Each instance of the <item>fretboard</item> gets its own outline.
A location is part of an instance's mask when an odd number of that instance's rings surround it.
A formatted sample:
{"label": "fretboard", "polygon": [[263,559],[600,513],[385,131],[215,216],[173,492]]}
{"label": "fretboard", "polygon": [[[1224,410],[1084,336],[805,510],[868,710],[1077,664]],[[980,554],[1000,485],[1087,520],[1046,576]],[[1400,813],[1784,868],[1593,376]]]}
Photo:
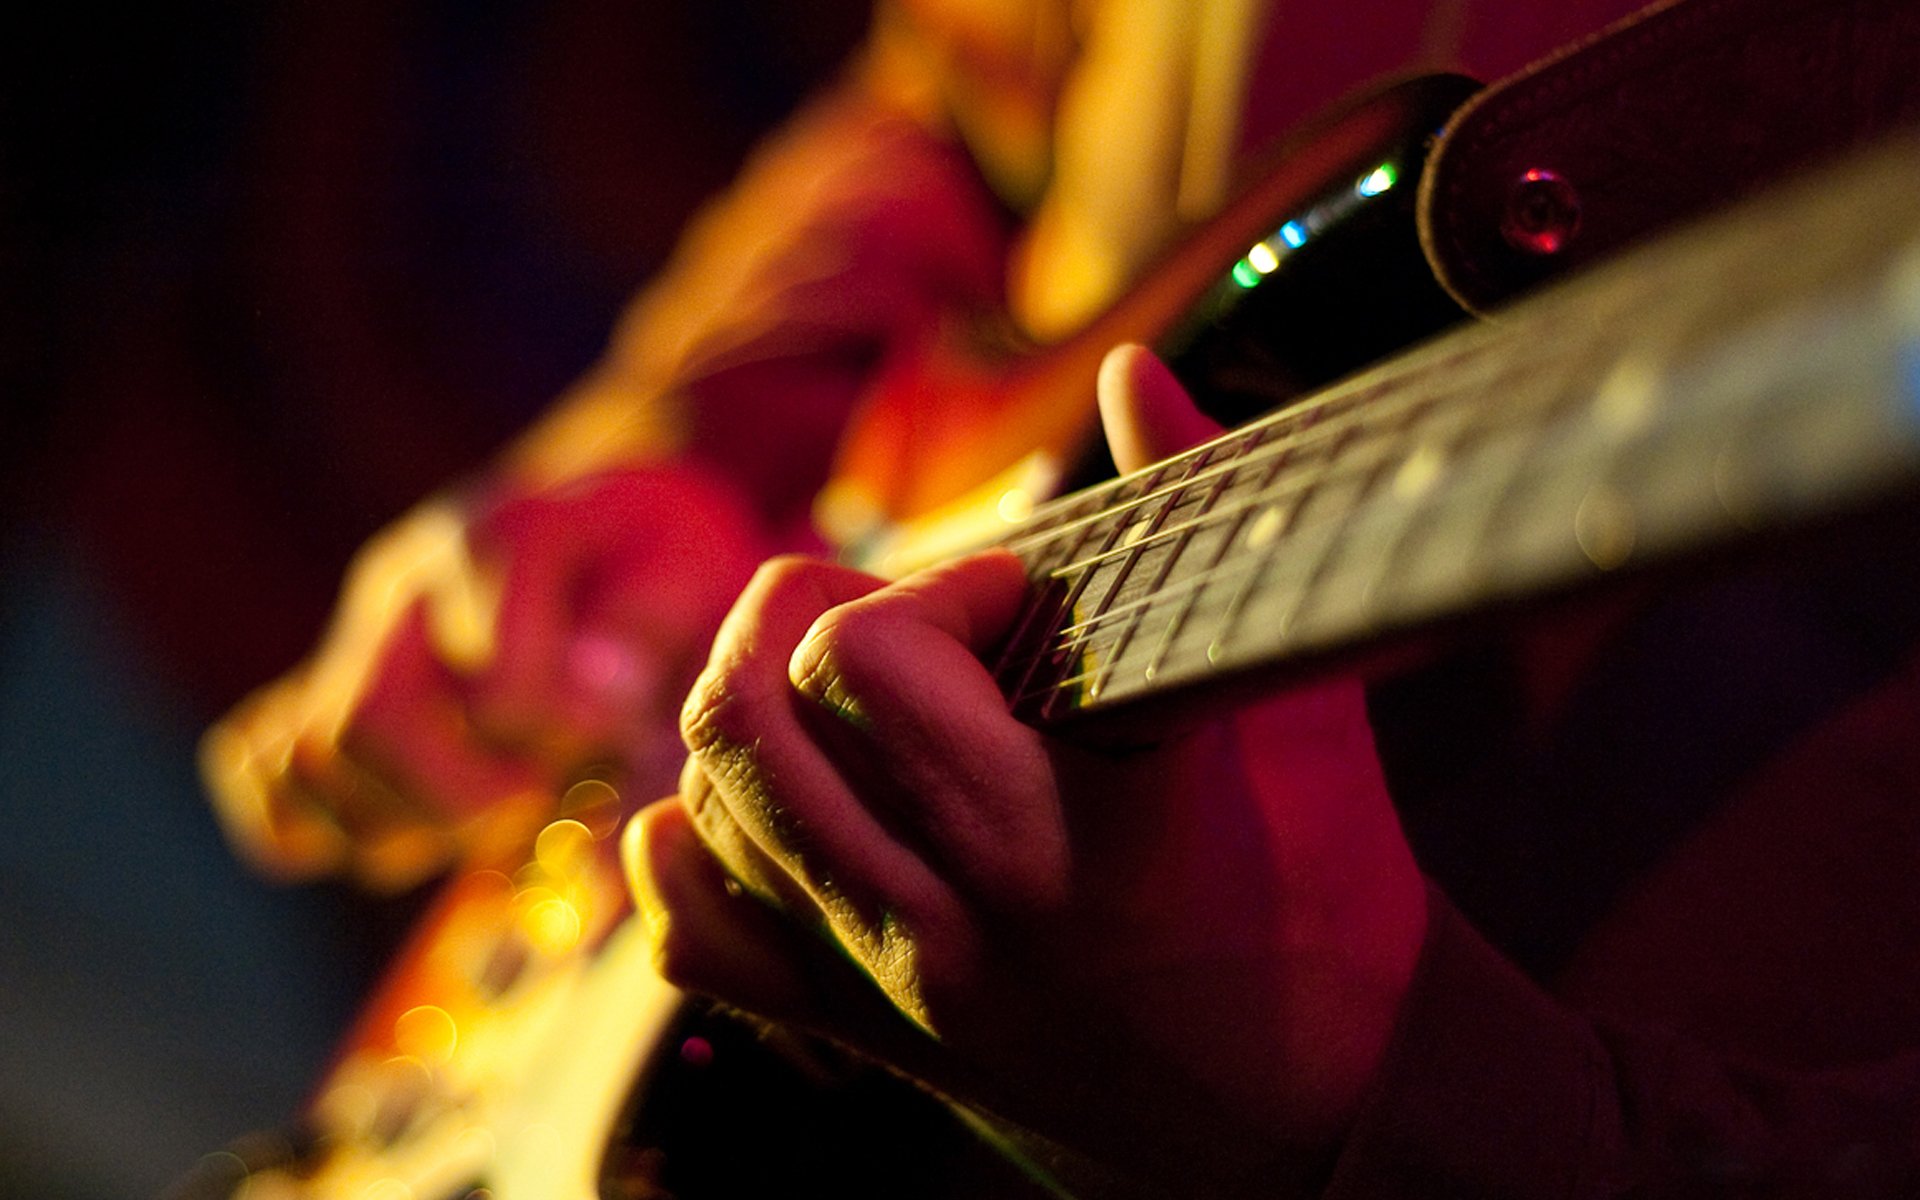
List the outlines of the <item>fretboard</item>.
{"label": "fretboard", "polygon": [[997,672],[1018,712],[1045,723],[1231,674],[1336,660],[1343,654],[1462,616],[1885,502],[1920,482],[1920,215],[1911,184],[1920,177],[1920,142],[1912,139],[1631,253],[1592,273],[1161,464],[1042,507],[1004,541],[1028,564],[1037,595]]}

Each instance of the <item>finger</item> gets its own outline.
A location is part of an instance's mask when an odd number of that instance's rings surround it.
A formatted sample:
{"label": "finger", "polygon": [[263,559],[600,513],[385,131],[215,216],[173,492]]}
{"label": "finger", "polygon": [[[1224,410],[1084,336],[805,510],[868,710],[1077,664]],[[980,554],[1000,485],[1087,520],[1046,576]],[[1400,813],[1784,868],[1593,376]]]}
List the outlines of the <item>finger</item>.
{"label": "finger", "polygon": [[1136,471],[1219,434],[1222,428],[1197,410],[1185,389],[1152,351],[1138,344],[1122,344],[1109,351],[1101,365],[1097,381],[1098,402],[1111,453],[1121,473]]}
{"label": "finger", "polygon": [[948,884],[997,909],[1044,906],[1058,902],[1066,875],[1064,832],[1046,744],[1037,732],[1013,718],[981,657],[1004,635],[1029,596],[1023,566],[1010,552],[990,551],[915,575],[822,615],[792,657],[789,670],[795,688],[837,717],[843,736],[833,739],[846,774],[856,779],[878,776],[889,786],[865,788],[869,802],[886,807]]}
{"label": "finger", "polygon": [[671,799],[648,806],[635,816],[623,833],[621,850],[628,883],[653,946],[657,971],[672,984],[774,1020],[811,1029],[894,1063],[911,1063],[930,1052],[925,1040],[836,948],[741,891],[711,857],[682,806]]}
{"label": "finger", "polygon": [[323,813],[345,845],[339,869],[370,890],[392,893],[411,887],[445,867],[455,857],[456,841],[444,822],[412,800],[395,792],[389,784],[357,762],[337,743],[323,743],[309,736],[297,737],[290,758],[275,787],[284,795],[297,797],[308,810]]}
{"label": "finger", "polygon": [[[822,747],[805,717],[810,703],[795,692],[787,674],[791,652],[820,612],[877,589],[879,581],[842,568],[802,559],[783,559],[761,569],[723,625],[708,667],[696,684],[682,717],[683,737],[732,821],[804,889],[842,943],[878,976],[884,963],[899,971],[911,967],[917,939],[945,940],[950,946],[965,938],[952,896],[913,851],[869,809]],[[705,835],[711,819],[696,811]]]}
{"label": "finger", "polygon": [[628,882],[653,945],[656,967],[669,982],[779,1020],[816,1018],[804,972],[796,961],[797,927],[783,922],[767,905],[749,896],[707,851],[686,809],[673,799],[648,806],[628,822],[620,848]]}
{"label": "finger", "polygon": [[773,859],[766,848],[742,827],[729,810],[726,801],[695,755],[687,758],[680,773],[677,797],[709,853],[737,884],[766,904],[787,913],[797,925],[826,925],[826,917],[800,880]]}
{"label": "finger", "polygon": [[723,613],[762,556],[754,517],[731,486],[688,468],[649,467],[605,472],[547,493],[511,501],[475,524],[475,537],[487,555],[506,563],[494,659],[469,683],[476,720],[493,736],[566,767],[597,755],[620,755],[637,724],[662,724],[667,727]]}

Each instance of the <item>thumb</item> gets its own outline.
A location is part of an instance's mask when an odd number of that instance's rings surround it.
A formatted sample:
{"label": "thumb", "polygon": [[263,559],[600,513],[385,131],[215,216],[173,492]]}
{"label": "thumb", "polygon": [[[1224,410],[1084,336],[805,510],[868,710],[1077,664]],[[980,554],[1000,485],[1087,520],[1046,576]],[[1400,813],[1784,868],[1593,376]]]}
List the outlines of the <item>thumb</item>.
{"label": "thumb", "polygon": [[1107,353],[1097,378],[1098,403],[1112,456],[1122,474],[1137,470],[1223,432],[1220,426],[1199,412],[1185,389],[1152,351],[1138,344],[1120,344]]}

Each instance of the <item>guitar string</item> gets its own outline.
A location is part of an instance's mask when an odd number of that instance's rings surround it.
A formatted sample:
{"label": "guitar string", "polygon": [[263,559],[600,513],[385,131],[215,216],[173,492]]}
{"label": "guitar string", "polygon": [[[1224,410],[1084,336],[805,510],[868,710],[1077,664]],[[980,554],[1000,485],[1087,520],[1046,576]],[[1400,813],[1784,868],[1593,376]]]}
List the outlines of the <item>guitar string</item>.
{"label": "guitar string", "polygon": [[[1059,696],[1063,694],[1062,684],[1080,658],[1080,646],[1052,644],[1057,640],[1049,636],[1045,661],[1051,663],[1056,673],[1051,681],[1034,694],[1045,693],[1041,717],[1051,717]],[[1095,559],[1103,559],[1135,524],[1130,518],[1142,505],[1137,497],[1136,501],[1103,512],[1105,532],[1101,553]],[[1184,467],[1191,474],[1192,463],[1204,460],[1202,453],[1181,456],[1150,468],[1140,482],[1141,496],[1157,496],[1178,488],[1161,488],[1162,481],[1177,467]],[[1081,568],[1070,590],[1070,596],[1060,607],[1060,613],[1051,624],[1057,626],[1061,618],[1079,608],[1088,589],[1101,576],[1098,568]],[[1112,596],[1111,584],[1109,591],[1095,607],[1102,607]],[[1021,685],[1023,692],[1031,682],[1030,678]]]}
{"label": "guitar string", "polygon": [[[1228,558],[1239,539],[1238,528],[1232,530],[1208,567],[1157,593],[1139,597],[1125,606],[1086,618],[1073,631],[1085,642],[1099,625],[1119,617],[1137,624],[1150,608],[1181,600],[1175,626],[1193,609],[1199,595],[1214,583],[1233,577],[1248,592],[1281,546],[1299,552],[1308,537],[1315,539],[1304,549],[1321,551],[1315,558],[1300,554],[1302,579],[1285,588],[1267,589],[1289,603],[1277,616],[1281,625],[1305,606],[1316,590],[1324,596],[1328,586],[1319,576],[1339,550],[1348,564],[1356,557],[1350,547],[1362,543],[1382,542],[1386,548],[1354,569],[1367,569],[1373,579],[1359,588],[1362,597],[1373,595],[1356,609],[1378,606],[1372,583],[1393,573],[1410,547],[1435,547],[1435,540],[1411,538],[1411,526],[1438,510],[1455,511],[1461,492],[1490,492],[1487,503],[1465,510],[1467,516],[1447,530],[1443,543],[1466,551],[1434,549],[1442,561],[1453,561],[1457,580],[1493,574],[1471,560],[1473,552],[1494,543],[1487,533],[1498,510],[1511,506],[1523,477],[1569,477],[1568,467],[1592,466],[1586,443],[1562,438],[1558,447],[1539,444],[1562,426],[1558,422],[1530,423],[1525,437],[1514,437],[1510,422],[1469,423],[1454,429],[1454,437],[1473,446],[1467,453],[1453,452],[1455,466],[1472,463],[1472,470],[1449,470],[1446,505],[1427,503],[1385,506],[1370,501],[1364,484],[1338,517],[1290,527],[1259,561],[1250,563],[1244,553]],[[1531,514],[1539,521],[1566,528],[1570,513],[1557,509]],[[1224,511],[1243,520],[1245,513],[1263,505],[1257,502]],[[1542,388],[1551,402],[1567,395],[1566,388]],[[1493,532],[1506,542],[1515,537],[1510,524]],[[1067,687],[1078,686],[1085,674],[1064,679]],[[1420,430],[1418,414],[1404,429]],[[1377,489],[1381,476],[1377,471],[1370,484]],[[1472,434],[1489,432],[1496,436],[1474,438]],[[1148,668],[1157,671],[1161,653]],[[1490,478],[1498,481],[1491,490],[1484,485]]]}
{"label": "guitar string", "polygon": [[[1159,466],[1175,465],[1203,452],[1230,451],[1217,459],[1219,464],[1183,480],[1173,491],[1208,482],[1212,476],[1272,457],[1297,461],[1303,470],[1319,461],[1329,470],[1341,465],[1330,457],[1308,458],[1300,452],[1345,436],[1362,424],[1383,425],[1408,407],[1438,414],[1451,409],[1466,387],[1447,389],[1454,394],[1437,397],[1432,392],[1382,388],[1384,395],[1347,397],[1347,406],[1323,422],[1308,420],[1318,414],[1297,414],[1291,410],[1245,428],[1224,439],[1198,447]],[[1086,508],[1108,498],[1120,483],[1136,482],[1137,476],[1132,476],[1068,498],[998,543],[1030,561],[1080,525],[1097,526],[1164,497],[1164,491],[1145,491],[1130,500],[1085,512]],[[1050,568],[1058,579],[1073,571],[1098,564],[1100,555]],[[1272,499],[1263,495],[1242,502],[1256,507]],[[1480,356],[1460,354],[1450,361],[1469,363]],[[1178,526],[1161,531],[1160,536],[1170,537],[1184,531]],[[1054,522],[1051,528],[1033,529],[1033,524],[1044,524]],[[1246,446],[1229,445],[1243,440]]]}
{"label": "guitar string", "polygon": [[[1028,694],[1028,687],[1043,661],[1053,653],[1044,643],[1017,665],[1010,661],[1026,638],[1030,638],[1042,612],[1052,610],[1042,626],[1043,630],[1057,626],[1064,615],[1070,612],[1089,576],[1084,573],[1072,582],[1054,604],[1047,604],[1048,591],[1043,591],[1039,599],[1030,605],[1009,642],[1001,664],[996,669],[996,677],[1001,669],[1016,665],[1024,666],[1019,680],[1012,684],[1002,683],[1003,694],[1012,695]],[[1083,498],[1083,502],[1096,502],[1102,497],[1136,487],[1146,490],[1157,476],[1154,470],[1135,476],[1130,476],[1101,491],[1099,496]],[[1070,558],[1100,530],[1099,522],[1074,522],[1063,528],[1077,531],[1066,554]],[[1108,529],[1105,536],[1109,541],[1118,534],[1115,529]],[[1042,638],[1051,636],[1043,631]]]}
{"label": "guitar string", "polygon": [[[1110,610],[1147,551],[1145,543],[1154,538],[1177,506],[1185,501],[1189,492],[1188,483],[1196,473],[1206,468],[1210,460],[1210,450],[1204,450],[1189,461],[1180,481],[1172,487],[1159,490],[1165,500],[1144,523],[1129,521],[1121,523],[1118,539],[1126,545],[1127,557],[1118,566],[1104,596],[1095,607],[1099,611]],[[1123,652],[1129,631],[1123,631],[1098,657],[1100,665],[1085,685],[1089,700],[1098,696],[1111,669]],[[1146,588],[1150,595],[1178,555],[1177,548],[1172,555],[1167,556],[1160,573]],[[1062,649],[1079,658],[1085,643],[1077,642]],[[1052,716],[1051,701],[1042,715]],[[1090,573],[1097,574],[1099,567],[1093,567]],[[1109,559],[1109,555],[1101,555],[1103,562]]]}
{"label": "guitar string", "polygon": [[[1150,683],[1156,676],[1180,631],[1197,604],[1203,588],[1195,587],[1186,591],[1142,672],[1143,680]],[[1254,510],[1253,506],[1240,506],[1234,512],[1215,549],[1212,557],[1199,574],[1204,577],[1214,574],[1233,549],[1240,536],[1240,531],[1250,513]],[[1274,458],[1267,471],[1254,485],[1255,492],[1268,486],[1286,466],[1288,459],[1283,455]],[[1230,476],[1223,476],[1217,485],[1210,503],[1230,484]],[[1142,617],[1147,606],[1142,598]]]}
{"label": "guitar string", "polygon": [[[1345,543],[1336,540],[1334,525],[1345,527],[1357,520],[1378,525],[1383,517],[1398,519],[1385,556],[1397,561],[1404,551],[1410,529],[1430,505],[1398,505],[1386,509],[1370,502],[1387,462],[1398,456],[1398,448],[1419,435],[1418,447],[1455,446],[1461,441],[1479,442],[1477,451],[1463,456],[1457,448],[1441,451],[1442,461],[1452,464],[1501,452],[1515,462],[1525,461],[1527,453],[1515,448],[1511,437],[1487,436],[1510,432],[1521,424],[1536,442],[1552,431],[1559,400],[1578,391],[1564,386],[1565,378],[1548,382],[1536,377],[1504,398],[1506,402],[1472,409],[1464,422],[1446,422],[1462,409],[1456,402],[1467,389],[1463,378],[1454,389],[1404,398],[1393,424],[1361,434],[1361,421],[1344,421],[1330,431],[1351,440],[1358,435],[1376,451],[1360,464],[1369,476],[1342,509],[1339,518],[1289,526],[1254,565],[1232,552],[1247,514],[1268,507],[1302,482],[1294,477],[1272,484],[1272,477],[1289,464],[1288,454],[1301,448],[1305,438],[1277,439],[1257,454],[1242,454],[1225,467],[1204,473],[1204,478],[1223,485],[1229,470],[1257,464],[1263,458],[1274,459],[1267,481],[1254,495],[1226,507],[1211,507],[1199,518],[1161,529],[1158,538],[1178,537],[1184,545],[1196,529],[1225,522],[1234,524],[1207,567],[1170,588],[1161,587],[1126,604],[1103,609],[1061,630],[1051,645],[1054,650],[1083,646],[1100,626],[1120,616],[1135,629],[1151,608],[1177,598],[1183,601],[1142,676],[1148,680],[1158,671],[1178,629],[1192,613],[1203,590],[1224,576],[1241,576],[1241,590],[1215,640],[1221,641],[1262,571],[1283,546],[1297,552],[1308,533],[1320,536],[1322,553],[1313,560],[1308,578],[1286,592],[1294,601],[1279,617],[1283,623],[1301,607],[1333,552]],[[1302,468],[1318,465],[1326,468],[1310,479],[1293,509],[1297,513],[1307,502],[1306,492],[1337,480],[1334,468],[1356,466],[1353,453],[1337,449],[1299,464]],[[1095,677],[1085,672],[1060,677],[1061,688],[1077,688]],[[1373,568],[1374,579],[1360,589],[1366,597],[1391,565],[1383,563]],[[1430,425],[1452,423],[1444,442],[1434,439]],[[1469,365],[1482,356],[1459,354],[1452,360],[1455,365]],[[1100,561],[1097,557],[1057,569],[1059,573]],[[1103,661],[1107,672],[1117,663],[1117,646]],[[1398,439],[1383,452],[1378,443],[1383,437]],[[1177,564],[1173,556],[1163,565],[1162,578]],[[1184,489],[1171,489],[1175,502],[1183,498]],[[1149,493],[1126,508],[1154,498]],[[1470,378],[1476,372],[1456,372]]]}
{"label": "guitar string", "polygon": [[[1117,494],[1124,479],[1104,490],[1059,501],[1035,520],[1058,522],[1056,529],[1019,530],[1002,544],[1027,556],[1068,534],[1077,523],[1096,529],[1158,499],[1176,503],[1189,487],[1269,459],[1310,474],[1303,481],[1293,476],[1229,506],[1156,531],[1154,537],[1189,542],[1195,529],[1223,522],[1242,523],[1249,512],[1276,504],[1291,486],[1303,491],[1293,511],[1305,506],[1307,493],[1327,485],[1341,470],[1371,469],[1374,475],[1411,440],[1409,435],[1465,409],[1468,418],[1440,442],[1429,434],[1415,447],[1440,445],[1444,462],[1457,463],[1462,457],[1453,444],[1466,439],[1480,442],[1483,450],[1517,427],[1535,443],[1550,436],[1565,402],[1584,393],[1570,385],[1622,333],[1611,322],[1591,331],[1580,354],[1566,355],[1563,347],[1546,361],[1559,369],[1540,373],[1525,326],[1477,326],[1434,346],[1417,361],[1391,363],[1173,460],[1179,462],[1224,449],[1219,466],[1195,471],[1169,490],[1150,484],[1128,502],[1088,514],[1086,507]],[[1079,648],[1099,625],[1117,614],[1137,623],[1157,597],[1150,596],[1121,607],[1099,609],[1089,618],[1066,627],[1047,650]],[[1186,597],[1181,617],[1191,613],[1201,588],[1220,576],[1228,564],[1216,560],[1196,580],[1176,586]],[[1100,555],[1048,568],[1056,581],[1097,567],[1112,551],[1110,534]],[[1502,390],[1496,401],[1469,408],[1462,400],[1490,395],[1488,373],[1524,385]],[[1296,550],[1304,530],[1292,524],[1267,550],[1269,558],[1283,545]],[[1240,588],[1245,593],[1268,560],[1251,567],[1236,559],[1230,570],[1250,572]],[[1364,486],[1339,519],[1350,522],[1367,499]],[[1507,507],[1514,481],[1509,479],[1488,519]],[[1408,528],[1418,515],[1418,506],[1395,511]],[[1233,603],[1216,642],[1229,630],[1242,602]],[[1416,386],[1432,375],[1444,380],[1438,390]],[[1077,686],[1082,676],[1062,674],[1060,682]],[[1391,545],[1395,557],[1404,545],[1404,532]],[[1358,463],[1355,445],[1372,452]],[[1382,442],[1382,426],[1399,438]],[[1231,553],[1231,538],[1217,560]],[[1069,604],[1058,606],[1060,616],[1073,609]],[[1321,447],[1319,455],[1300,454]]]}
{"label": "guitar string", "polygon": [[[1482,327],[1438,344],[1426,360],[1393,362],[1335,389],[1307,399],[1260,425],[1273,431],[1273,442],[1264,448],[1249,439],[1229,443],[1248,452],[1223,456],[1233,464],[1215,469],[1223,473],[1246,461],[1277,454],[1297,441],[1329,440],[1338,448],[1353,442],[1351,431],[1374,422],[1382,408],[1411,406],[1430,395],[1425,414],[1450,414],[1461,409],[1462,387],[1393,392],[1434,373],[1447,380],[1446,363],[1487,358],[1490,351],[1505,351],[1504,381],[1522,384],[1496,397],[1442,444],[1449,467],[1471,458],[1484,467],[1504,456],[1499,481],[1469,515],[1467,523],[1451,522],[1451,532],[1468,543],[1464,559],[1510,558],[1508,547],[1540,525],[1535,509],[1541,500],[1563,501],[1580,489],[1580,479],[1602,482],[1624,457],[1625,444],[1614,443],[1612,453],[1599,458],[1590,447],[1584,462],[1554,465],[1580,467],[1580,476],[1544,468],[1540,461],[1543,446],[1549,457],[1572,440],[1563,417],[1568,407],[1585,400],[1589,419],[1612,379],[1612,371],[1635,361],[1621,348],[1635,343],[1634,333],[1723,320],[1669,285],[1676,278],[1698,278],[1702,267],[1729,261],[1724,245],[1703,247],[1687,257],[1691,270],[1642,272],[1636,280],[1615,274],[1611,285],[1587,289],[1579,299],[1532,309],[1531,319],[1499,327]],[[1373,593],[1388,569],[1408,554],[1414,527],[1431,519],[1431,507],[1422,503],[1386,508],[1367,500],[1383,475],[1384,454],[1370,436],[1372,475],[1341,515],[1342,523],[1358,521],[1383,527],[1378,539],[1387,549],[1366,567],[1370,574],[1357,586],[1361,597]],[[1196,521],[1170,524],[1158,536],[1189,545],[1195,529],[1225,521],[1234,523],[1234,541],[1248,511],[1270,501],[1258,497]],[[1070,645],[1085,646],[1099,626],[1120,617],[1128,623],[1119,637],[1129,637],[1141,620],[1136,601],[1120,609],[1110,607],[1075,625]],[[1332,451],[1319,457],[1320,472],[1301,489],[1304,498],[1350,462]],[[1303,529],[1296,524],[1253,566],[1236,559],[1234,569],[1258,574],[1282,541],[1296,546]],[[1066,523],[1112,521],[1074,504],[1060,511]],[[1098,561],[1054,567],[1058,578],[1080,571],[1082,580],[1098,570]],[[1152,487],[1122,506],[1131,509],[1154,498]],[[1033,534],[1029,528],[1008,539],[1018,550]],[[1574,333],[1575,354],[1566,354],[1566,333]],[[1376,391],[1375,403],[1360,412],[1355,407]],[[1183,611],[1192,609],[1197,593],[1188,593]],[[1468,577],[1483,564],[1468,564],[1463,570]],[[1424,422],[1413,421],[1403,428],[1427,429]],[[1548,341],[1555,343],[1554,354],[1544,353]],[[1591,369],[1611,364],[1606,375]]]}

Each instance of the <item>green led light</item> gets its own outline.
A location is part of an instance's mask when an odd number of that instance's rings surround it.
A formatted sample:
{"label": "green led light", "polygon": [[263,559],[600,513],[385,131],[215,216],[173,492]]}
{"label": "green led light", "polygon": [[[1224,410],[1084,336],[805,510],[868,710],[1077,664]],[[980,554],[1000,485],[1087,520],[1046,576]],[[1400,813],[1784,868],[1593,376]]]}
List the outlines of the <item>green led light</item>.
{"label": "green led light", "polygon": [[1381,194],[1391,189],[1398,182],[1398,174],[1393,164],[1387,163],[1378,167],[1356,185],[1356,190],[1360,196],[1370,198]]}
{"label": "green led light", "polygon": [[1244,259],[1235,264],[1232,269],[1231,276],[1234,282],[1243,288],[1250,289],[1258,285],[1262,277],[1261,273],[1248,261]]}

